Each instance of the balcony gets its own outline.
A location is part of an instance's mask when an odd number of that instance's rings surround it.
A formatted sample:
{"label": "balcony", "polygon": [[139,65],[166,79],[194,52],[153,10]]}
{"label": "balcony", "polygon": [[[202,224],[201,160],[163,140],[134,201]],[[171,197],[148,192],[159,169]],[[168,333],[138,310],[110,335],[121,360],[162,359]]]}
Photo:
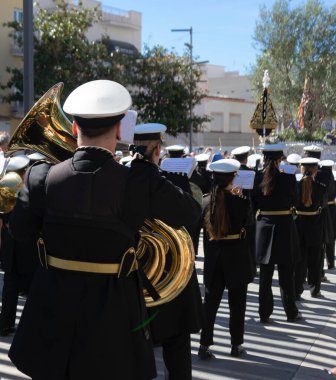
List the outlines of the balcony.
{"label": "balcony", "polygon": [[131,11],[127,11],[120,9],[104,5],[101,6],[102,16],[102,22],[123,27],[139,30],[141,29],[141,14],[137,12]]}

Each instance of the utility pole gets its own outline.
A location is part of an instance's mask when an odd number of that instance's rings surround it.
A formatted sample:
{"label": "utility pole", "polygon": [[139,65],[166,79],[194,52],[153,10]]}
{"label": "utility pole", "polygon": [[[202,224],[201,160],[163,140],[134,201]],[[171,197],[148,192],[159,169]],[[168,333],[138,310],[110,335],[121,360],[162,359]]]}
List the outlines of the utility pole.
{"label": "utility pole", "polygon": [[23,78],[23,92],[24,114],[27,114],[29,110],[30,110],[34,103],[34,53],[33,30],[33,0],[23,0],[23,27],[24,31],[23,38],[24,73]]}
{"label": "utility pole", "polygon": [[191,26],[190,28],[186,29],[173,29],[170,31],[175,32],[189,32],[190,34],[190,43],[185,45],[189,48],[190,56],[190,85],[189,90],[190,94],[189,115],[189,124],[190,122],[189,129],[189,151],[191,154],[192,150],[192,136],[193,132],[192,113],[193,109],[192,94],[192,89],[193,69],[193,30]]}

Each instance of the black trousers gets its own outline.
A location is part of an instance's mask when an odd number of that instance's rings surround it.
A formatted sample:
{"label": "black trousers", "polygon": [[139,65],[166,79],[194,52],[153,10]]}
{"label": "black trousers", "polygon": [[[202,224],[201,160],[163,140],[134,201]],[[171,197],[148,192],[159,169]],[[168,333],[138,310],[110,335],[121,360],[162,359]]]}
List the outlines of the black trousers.
{"label": "black trousers", "polygon": [[335,267],[335,241],[332,241],[334,242],[330,244],[326,244],[326,256],[328,268],[330,269]]}
{"label": "black trousers", "polygon": [[321,283],[321,274],[323,266],[323,260],[324,254],[321,245],[316,245],[307,247],[302,246],[301,255],[302,253],[302,260],[296,265],[295,272],[295,286],[296,294],[302,294],[303,290],[303,285],[307,275],[308,286],[313,287],[315,292],[320,291]]}
{"label": "black trousers", "polygon": [[162,343],[162,349],[164,362],[169,375],[168,380],[192,380],[191,350],[190,335],[185,333],[165,340]]}
{"label": "black trousers", "polygon": [[231,345],[239,345],[243,343],[244,330],[245,324],[246,299],[247,293],[247,284],[244,284],[240,287],[229,287],[226,285],[224,275],[221,269],[221,266],[218,266],[214,272],[211,284],[205,291],[204,305],[204,324],[201,333],[200,345],[209,346],[213,344],[214,327],[216,316],[225,288],[228,288],[228,299],[230,314],[229,325],[229,329],[231,337]]}
{"label": "black trousers", "polygon": [[[294,265],[277,264],[279,279],[279,283],[282,302],[287,318],[293,318],[297,316],[298,310],[295,303],[294,282]],[[272,289],[272,281],[275,265],[276,264],[261,264],[260,267],[259,301],[259,314],[261,319],[267,319],[272,314],[274,305]]]}
{"label": "black trousers", "polygon": [[14,327],[15,323],[17,306],[19,294],[20,291],[28,292],[32,280],[33,274],[31,273],[23,274],[19,274],[15,272],[5,272],[4,275],[2,295],[2,305],[0,317],[0,328],[7,328]]}

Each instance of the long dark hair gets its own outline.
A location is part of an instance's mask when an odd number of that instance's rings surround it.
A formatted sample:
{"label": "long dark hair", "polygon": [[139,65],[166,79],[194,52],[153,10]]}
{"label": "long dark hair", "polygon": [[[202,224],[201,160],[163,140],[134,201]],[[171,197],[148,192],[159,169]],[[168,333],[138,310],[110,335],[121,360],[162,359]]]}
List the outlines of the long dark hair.
{"label": "long dark hair", "polygon": [[278,166],[277,159],[272,157],[273,158],[265,158],[264,165],[264,172],[262,181],[260,186],[263,195],[268,196],[266,195],[271,195],[275,187],[276,183],[276,176],[279,171],[278,170]]}
{"label": "long dark hair", "polygon": [[302,204],[306,207],[310,207],[312,204],[312,193],[313,175],[316,173],[317,169],[317,165],[313,165],[315,166],[303,166],[304,170],[303,177],[301,180],[302,185],[301,192],[301,200]]}
{"label": "long dark hair", "polygon": [[217,240],[228,235],[230,230],[231,223],[227,205],[227,191],[225,188],[232,183],[235,173],[214,173],[214,179],[213,186],[211,192],[210,204],[206,212],[205,217],[205,227],[209,234],[211,240]]}

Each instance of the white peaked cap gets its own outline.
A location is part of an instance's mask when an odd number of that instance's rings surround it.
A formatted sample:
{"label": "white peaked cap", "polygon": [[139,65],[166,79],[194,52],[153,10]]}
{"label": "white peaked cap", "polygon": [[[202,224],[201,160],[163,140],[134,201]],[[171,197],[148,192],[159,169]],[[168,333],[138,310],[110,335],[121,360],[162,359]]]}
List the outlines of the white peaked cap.
{"label": "white peaked cap", "polygon": [[321,161],[319,159],[312,157],[306,157],[304,158],[303,158],[298,162],[302,165],[310,165],[317,164]]}
{"label": "white peaked cap", "polygon": [[261,147],[261,150],[264,152],[279,152],[284,150],[285,145],[281,143],[276,143],[278,144],[266,144]]}
{"label": "white peaked cap", "polygon": [[11,157],[7,166],[7,171],[15,171],[20,170],[28,166],[30,161],[28,157],[24,155],[20,155],[12,157]]}
{"label": "white peaked cap", "polygon": [[208,160],[210,156],[209,154],[205,153],[200,153],[202,154],[195,155],[195,158],[197,162],[201,162],[208,161]]}
{"label": "white peaked cap", "polygon": [[263,162],[263,156],[257,153],[256,154],[252,154],[249,156],[248,157],[247,162],[247,166],[250,167],[254,167],[256,166],[256,162],[259,160],[261,162]]}
{"label": "white peaked cap", "polygon": [[157,123],[147,123],[143,124],[140,124],[135,126],[134,134],[146,134],[159,133],[163,133],[165,132],[167,128],[165,125]]}
{"label": "white peaked cap", "polygon": [[70,93],[64,104],[63,108],[65,112],[71,115],[86,118],[98,118],[109,117],[124,114],[131,106],[132,102],[131,97],[127,89],[119,83],[108,80],[97,80],[88,82],[78,87]]}
{"label": "white peaked cap", "polygon": [[129,156],[124,156],[126,157],[121,158],[119,162],[123,164],[125,164],[131,161],[133,158],[131,155],[127,155]]}
{"label": "white peaked cap", "polygon": [[186,147],[182,145],[172,145],[165,148],[167,149],[165,150],[170,151],[182,151],[182,150],[184,151]]}
{"label": "white peaked cap", "polygon": [[240,162],[234,159],[222,159],[211,163],[209,166],[209,169],[215,172],[224,173],[230,173],[238,171],[240,167]]}
{"label": "white peaked cap", "polygon": [[240,146],[242,147],[238,147],[232,150],[231,153],[233,155],[240,155],[248,153],[250,151],[250,147],[248,146]]}
{"label": "white peaked cap", "polygon": [[334,161],[332,160],[321,160],[319,163],[320,167],[332,167],[334,165]]}
{"label": "white peaked cap", "polygon": [[304,151],[315,152],[322,152],[323,148],[322,150],[322,147],[315,145],[312,145],[304,147]]}
{"label": "white peaked cap", "polygon": [[123,152],[119,150],[118,149],[115,153],[116,156],[123,157]]}
{"label": "white peaked cap", "polygon": [[27,157],[32,161],[37,161],[45,159],[46,157],[42,154],[38,152],[33,152],[35,153],[28,154]]}
{"label": "white peaked cap", "polygon": [[287,156],[287,162],[291,164],[298,164],[299,162],[302,158],[299,154],[294,153]]}

